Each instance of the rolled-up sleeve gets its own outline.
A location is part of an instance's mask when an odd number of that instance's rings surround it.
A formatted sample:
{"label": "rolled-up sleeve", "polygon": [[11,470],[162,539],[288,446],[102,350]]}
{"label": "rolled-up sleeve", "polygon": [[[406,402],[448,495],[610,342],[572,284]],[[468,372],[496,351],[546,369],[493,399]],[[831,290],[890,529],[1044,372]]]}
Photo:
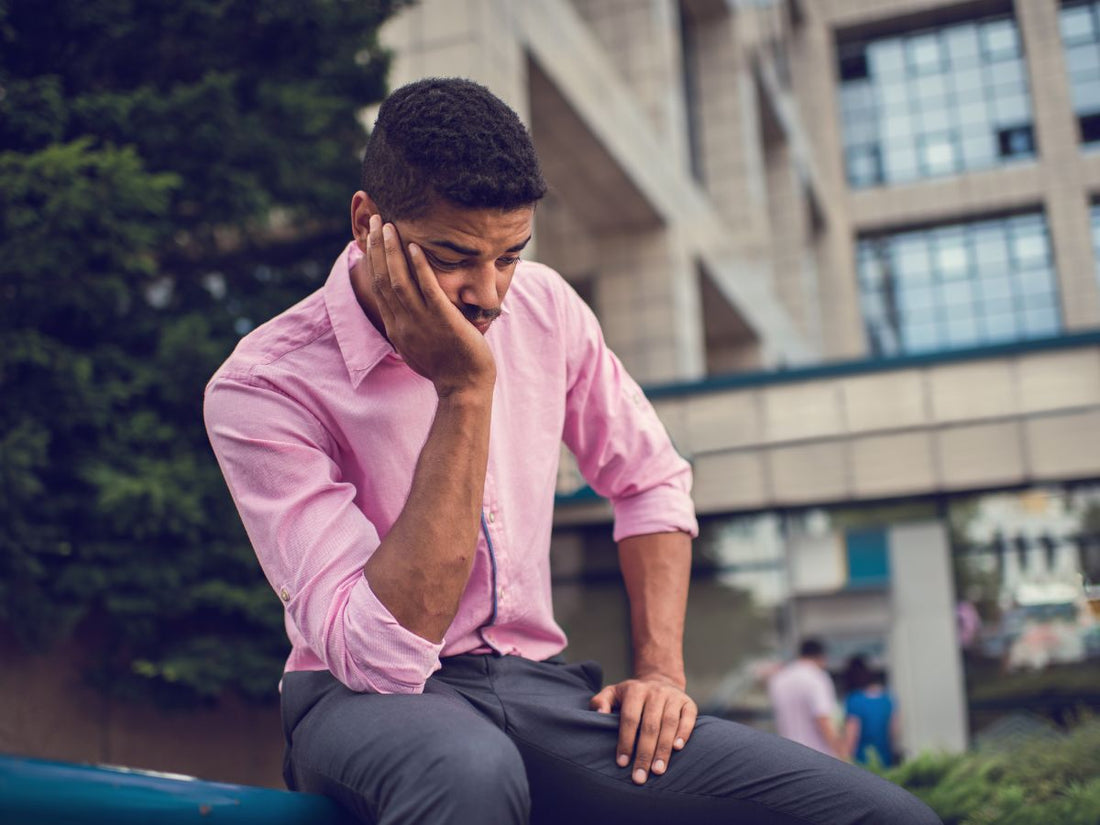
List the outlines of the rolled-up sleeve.
{"label": "rolled-up sleeve", "polygon": [[296,401],[252,376],[219,376],[206,388],[204,414],[208,435],[233,498],[268,581],[285,606],[289,618],[307,646],[340,681],[352,690],[385,693],[420,693],[428,677],[438,668],[442,646],[404,629],[374,594],[363,573],[363,566],[380,544],[379,532],[355,502],[355,487],[343,480],[333,456],[332,439],[314,415]]}
{"label": "rolled-up sleeve", "polygon": [[562,322],[568,344],[567,373],[568,388],[563,439],[577,459],[579,469],[594,491],[610,500],[614,510],[614,539],[654,533],[682,531],[696,537],[698,528],[690,492],[692,479],[691,466],[677,453],[662,422],[640,388],[606,344],[595,315],[567,284],[562,283]]}

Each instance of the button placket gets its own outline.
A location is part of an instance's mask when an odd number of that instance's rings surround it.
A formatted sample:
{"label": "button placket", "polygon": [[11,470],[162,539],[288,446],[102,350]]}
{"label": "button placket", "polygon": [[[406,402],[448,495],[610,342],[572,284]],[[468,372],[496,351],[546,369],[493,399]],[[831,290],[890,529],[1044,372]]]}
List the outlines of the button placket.
{"label": "button placket", "polygon": [[499,501],[496,496],[495,483],[491,469],[492,461],[486,474],[485,491],[483,502],[484,524],[487,536],[490,541],[495,563],[494,589],[493,596],[496,605],[495,623],[500,623],[503,616],[507,615],[506,607],[507,601],[505,593],[505,555],[500,527],[500,512]]}

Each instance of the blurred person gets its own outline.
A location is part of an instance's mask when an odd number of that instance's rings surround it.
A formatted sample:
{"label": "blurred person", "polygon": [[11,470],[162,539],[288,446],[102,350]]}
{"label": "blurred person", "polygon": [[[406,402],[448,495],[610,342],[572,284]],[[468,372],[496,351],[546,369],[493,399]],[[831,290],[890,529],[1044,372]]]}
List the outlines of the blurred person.
{"label": "blurred person", "polygon": [[848,662],[844,673],[845,695],[845,749],[858,764],[867,765],[870,760],[870,752],[874,750],[880,763],[885,766],[892,766],[896,760],[895,744],[897,740],[898,718],[893,697],[885,688],[885,680],[882,674],[871,669],[862,655],[853,655]]}
{"label": "blurred person", "polygon": [[[292,648],[281,684],[287,786],[330,795],[364,822],[397,823],[770,823],[796,825],[885,821],[910,825],[938,822],[928,808],[892,784],[753,729],[698,713],[686,691],[682,639],[695,521],[688,464],[677,455],[651,405],[605,343],[594,315],[557,272],[519,258],[531,235],[535,206],[546,190],[530,137],[515,113],[485,88],[466,80],[434,78],[402,86],[383,103],[365,151],[361,187],[350,200],[352,236],[322,289],[248,335],[207,385],[204,411],[211,442],[265,574],[283,603]],[[564,662],[565,636],[553,617],[548,559],[556,474],[563,439],[592,487],[612,502],[622,572],[630,600],[635,673],[605,687],[598,664]]]}
{"label": "blurred person", "polygon": [[807,638],[800,643],[798,658],[784,666],[769,680],[768,689],[776,720],[777,731],[781,736],[823,753],[845,760],[848,755],[836,724],[839,708],[834,683],[827,670],[824,644],[816,638]]}
{"label": "blurred person", "polygon": [[968,598],[959,601],[956,606],[956,623],[957,635],[960,647],[965,651],[971,651],[979,640],[982,627],[982,622],[980,614],[973,600]]}

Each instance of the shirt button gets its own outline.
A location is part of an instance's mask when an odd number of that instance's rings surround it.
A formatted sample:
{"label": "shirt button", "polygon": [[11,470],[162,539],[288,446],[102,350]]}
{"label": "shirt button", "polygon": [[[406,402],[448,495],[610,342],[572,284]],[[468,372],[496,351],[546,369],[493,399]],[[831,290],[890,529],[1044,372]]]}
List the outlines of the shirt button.
{"label": "shirt button", "polygon": [[488,520],[491,524],[495,522],[495,513],[491,510],[488,515]]}
{"label": "shirt button", "polygon": [[289,593],[286,587],[281,588],[279,595],[283,602],[289,602]]}

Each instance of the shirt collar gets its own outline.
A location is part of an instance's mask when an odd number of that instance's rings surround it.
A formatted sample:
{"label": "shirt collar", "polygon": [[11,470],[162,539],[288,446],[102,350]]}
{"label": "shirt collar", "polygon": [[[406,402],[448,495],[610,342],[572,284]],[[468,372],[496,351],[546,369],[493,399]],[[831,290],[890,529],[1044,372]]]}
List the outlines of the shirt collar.
{"label": "shirt collar", "polygon": [[354,267],[363,254],[354,241],[349,243],[335,263],[323,288],[324,300],[340,351],[353,386],[357,387],[364,377],[387,356],[399,357],[387,339],[377,330],[360,305],[352,287],[351,274]]}

